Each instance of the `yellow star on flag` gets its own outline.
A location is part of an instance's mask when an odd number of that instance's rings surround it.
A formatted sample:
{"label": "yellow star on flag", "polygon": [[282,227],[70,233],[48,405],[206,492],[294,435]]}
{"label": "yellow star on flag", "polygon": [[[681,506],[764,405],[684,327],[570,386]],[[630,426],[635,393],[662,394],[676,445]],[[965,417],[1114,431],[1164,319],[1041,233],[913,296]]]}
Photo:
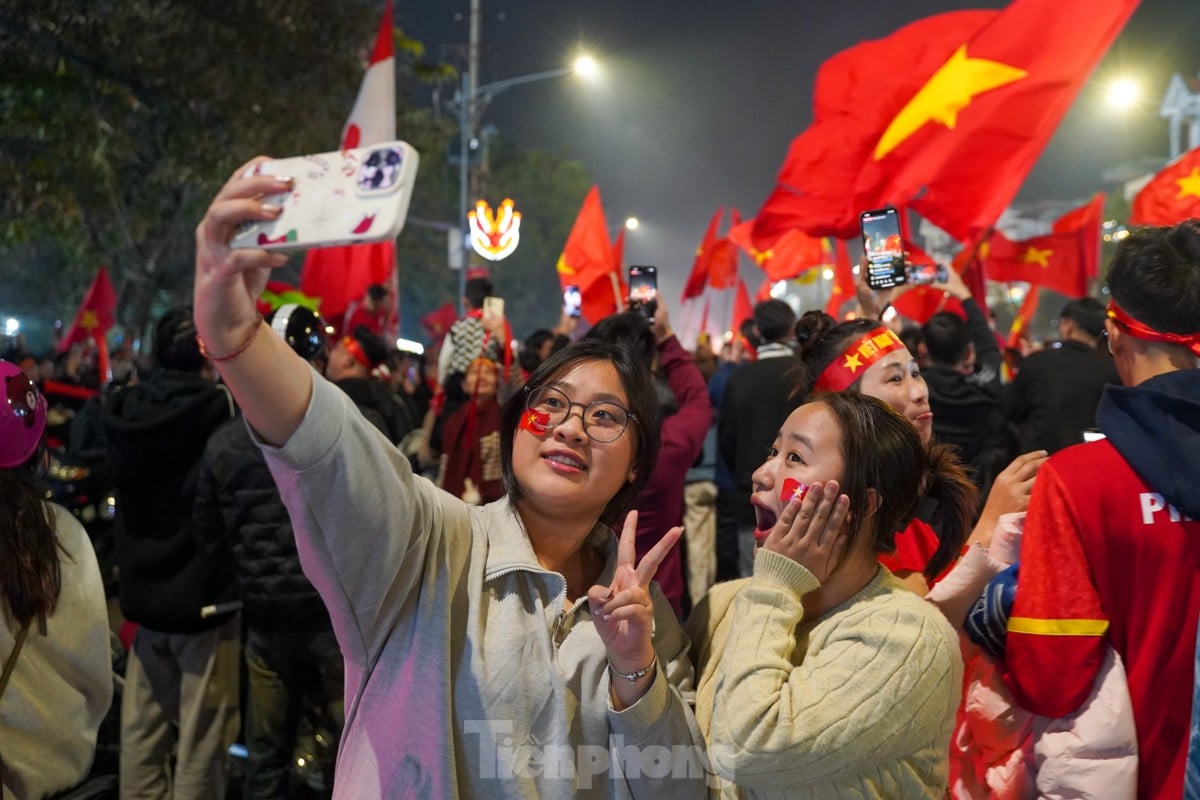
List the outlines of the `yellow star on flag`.
{"label": "yellow star on flag", "polygon": [[773,257],[773,250],[769,249],[765,251],[760,251],[756,249],[752,249],[752,256],[757,265],[761,266]]}
{"label": "yellow star on flag", "polygon": [[95,311],[89,309],[83,312],[80,318],[79,327],[85,331],[90,332],[97,328],[99,324],[99,320]]}
{"label": "yellow star on flag", "polygon": [[847,354],[843,367],[850,369],[853,375],[859,367],[863,367],[858,353]]}
{"label": "yellow star on flag", "polygon": [[575,275],[576,271],[567,264],[565,260],[565,256],[560,255],[559,259],[556,266],[557,272],[564,275]]}
{"label": "yellow star on flag", "polygon": [[1049,268],[1049,260],[1052,256],[1054,251],[1050,248],[1040,249],[1030,245],[1023,257],[1023,262],[1027,264],[1037,264],[1044,268]]}
{"label": "yellow star on flag", "polygon": [[1200,197],[1200,168],[1193,168],[1190,174],[1184,177],[1175,179],[1180,188],[1176,198],[1188,196]]}
{"label": "yellow star on flag", "polygon": [[950,58],[912,98],[892,121],[877,144],[874,153],[875,160],[880,160],[930,121],[938,122],[950,129],[955,128],[958,113],[969,105],[975,96],[1018,80],[1028,75],[1026,71],[1003,63],[984,59],[968,58],[965,44],[960,46]]}

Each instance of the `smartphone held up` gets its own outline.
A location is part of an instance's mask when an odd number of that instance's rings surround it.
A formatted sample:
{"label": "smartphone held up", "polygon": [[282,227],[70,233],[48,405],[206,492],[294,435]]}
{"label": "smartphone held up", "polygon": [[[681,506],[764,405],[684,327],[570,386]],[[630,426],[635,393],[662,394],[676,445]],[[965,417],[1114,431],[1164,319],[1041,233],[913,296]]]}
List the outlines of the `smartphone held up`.
{"label": "smartphone held up", "polygon": [[867,286],[876,290],[889,288],[907,283],[907,277],[899,215],[895,208],[887,207],[881,209],[865,211],[860,214],[860,226],[867,265]]}
{"label": "smartphone held up", "polygon": [[394,141],[366,147],[263,162],[254,166],[250,174],[284,175],[293,179],[292,191],[264,197],[265,202],[281,206],[283,210],[274,220],[247,222],[235,233],[231,247],[289,251],[329,246],[383,241],[395,238],[403,228],[413,190],[419,159],[417,151],[404,141]]}
{"label": "smartphone held up", "polygon": [[577,318],[581,316],[582,310],[582,295],[579,286],[575,285],[566,285],[563,291],[563,312],[567,317]]}
{"label": "smartphone held up", "polygon": [[652,320],[657,309],[657,270],[656,266],[637,265],[629,267],[630,308],[639,311]]}

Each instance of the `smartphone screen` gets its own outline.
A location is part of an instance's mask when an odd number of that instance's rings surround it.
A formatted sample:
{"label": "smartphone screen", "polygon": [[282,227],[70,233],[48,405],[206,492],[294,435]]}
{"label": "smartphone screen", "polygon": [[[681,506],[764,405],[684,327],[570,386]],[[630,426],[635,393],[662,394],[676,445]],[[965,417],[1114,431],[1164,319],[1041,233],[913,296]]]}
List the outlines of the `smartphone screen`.
{"label": "smartphone screen", "polygon": [[903,244],[899,216],[896,208],[888,207],[883,209],[861,212],[860,221],[864,250],[868,264],[867,284],[873,289],[882,289],[906,283],[907,279],[903,255]]}
{"label": "smartphone screen", "polygon": [[945,283],[948,279],[948,269],[943,265],[931,263],[923,264],[908,264],[906,270],[907,282],[918,285],[925,285],[933,283]]}
{"label": "smartphone screen", "polygon": [[484,298],[483,305],[483,313],[487,316],[494,319],[499,319],[504,317],[504,300],[499,297],[489,296]]}
{"label": "smartphone screen", "polygon": [[629,274],[630,304],[632,308],[642,311],[647,317],[653,317],[657,307],[657,268],[653,266],[630,266]]}
{"label": "smartphone screen", "polygon": [[582,298],[580,288],[575,285],[569,285],[564,288],[563,295],[563,309],[565,315],[576,318],[581,316],[581,312]]}

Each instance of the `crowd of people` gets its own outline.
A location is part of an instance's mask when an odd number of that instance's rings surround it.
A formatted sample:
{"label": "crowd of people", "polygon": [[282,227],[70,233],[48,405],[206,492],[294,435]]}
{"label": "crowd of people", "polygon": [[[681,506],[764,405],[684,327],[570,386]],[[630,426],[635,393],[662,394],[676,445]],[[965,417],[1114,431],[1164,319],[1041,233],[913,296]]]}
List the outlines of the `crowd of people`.
{"label": "crowd of people", "polygon": [[[0,364],[7,400],[0,412],[0,565],[0,776],[7,797],[47,798],[85,782],[109,704],[119,704],[120,797],[298,797],[295,750],[304,718],[319,707],[330,756],[319,791],[338,797],[811,797],[815,798],[1182,797],[1192,748],[1200,557],[1200,269],[1200,222],[1133,230],[1108,267],[1106,301],[1074,299],[1061,310],[1057,340],[1025,358],[1009,380],[983,305],[953,272],[939,288],[962,305],[913,328],[884,321],[892,292],[859,287],[859,308],[848,322],[771,299],[756,305],[752,324],[719,349],[702,340],[689,352],[675,334],[667,304],[616,313],[578,336],[571,317],[518,341],[482,277],[467,282],[465,309],[432,358],[397,351],[377,335],[379,291],[369,291],[348,330],[330,338],[317,312],[286,304],[262,316],[258,296],[279,256],[228,248],[239,223],[275,213],[258,199],[286,188],[283,179],[239,169],[198,224],[194,304],[171,309],[156,322],[151,360],[71,411],[57,439],[36,359],[14,350]],[[116,499],[115,554],[123,672],[114,676],[104,581],[81,524],[38,487],[47,451],[83,442],[104,452]],[[236,742],[247,752],[234,779],[229,752]]]}

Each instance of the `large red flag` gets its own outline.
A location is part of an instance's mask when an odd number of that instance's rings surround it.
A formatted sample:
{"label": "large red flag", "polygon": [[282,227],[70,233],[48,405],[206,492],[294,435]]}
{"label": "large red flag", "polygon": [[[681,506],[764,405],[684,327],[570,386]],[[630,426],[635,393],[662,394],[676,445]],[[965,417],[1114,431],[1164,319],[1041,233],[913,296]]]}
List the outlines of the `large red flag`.
{"label": "large red flag", "polygon": [[1053,223],[1052,233],[1079,233],[1086,274],[1089,279],[1098,277],[1099,273],[1101,244],[1101,231],[1103,222],[1105,198],[1104,193],[1097,193],[1088,203],[1065,213]]}
{"label": "large red flag", "polygon": [[737,281],[737,287],[730,328],[735,333],[741,330],[741,325],[744,321],[753,317],[753,305],[750,301],[747,288],[744,281],[739,278]]}
{"label": "large red flag", "polygon": [[827,239],[808,235],[795,227],[773,231],[773,235],[759,235],[756,220],[751,220],[731,228],[728,239],[746,252],[765,273],[769,281],[773,282],[795,278],[810,269],[828,267],[834,265],[835,255],[833,247]]}
{"label": "large red flag", "polygon": [[556,266],[561,286],[575,285],[580,288],[582,296],[582,315],[592,324],[620,309],[628,293],[619,266],[616,262],[614,248],[608,237],[608,231],[598,187],[594,186],[588,191]]}
{"label": "large red flag", "polygon": [[1134,198],[1129,223],[1135,225],[1173,225],[1185,219],[1200,217],[1200,147],[1184,154],[1155,175],[1151,180]]}
{"label": "large red flag", "polygon": [[58,352],[64,352],[73,344],[83,342],[94,338],[98,345],[103,343],[104,335],[114,325],[117,297],[105,267],[101,267],[84,297],[71,325],[57,345]]}
{"label": "large red flag", "polygon": [[781,190],[795,194],[784,201],[777,191],[759,217],[779,226],[780,217],[812,234],[849,238],[857,234],[859,211],[886,205],[911,207],[962,241],[992,224],[1014,196],[1081,86],[1136,6],[1138,0],[1016,0],[1001,11],[956,11],[919,20],[883,39],[866,42],[839,53],[823,65],[816,80],[813,124],[793,142],[777,181]]}
{"label": "large red flag", "polygon": [[681,298],[681,302],[685,302],[690,299],[701,296],[708,282],[709,264],[710,258],[713,248],[717,241],[717,234],[724,211],[724,207],[720,207],[714,214],[706,229],[701,242],[696,251],[691,271],[686,281]]}
{"label": "large red flag", "polygon": [[[321,314],[334,325],[340,321],[350,303],[359,299],[371,284],[391,284],[396,265],[395,242],[388,242],[343,246],[310,250],[306,255],[301,277],[301,290],[308,296],[321,298]],[[387,1],[368,66],[352,111],[342,132],[341,149],[348,149],[390,141],[396,139],[395,71],[392,0]],[[394,333],[395,319],[390,326]]]}

